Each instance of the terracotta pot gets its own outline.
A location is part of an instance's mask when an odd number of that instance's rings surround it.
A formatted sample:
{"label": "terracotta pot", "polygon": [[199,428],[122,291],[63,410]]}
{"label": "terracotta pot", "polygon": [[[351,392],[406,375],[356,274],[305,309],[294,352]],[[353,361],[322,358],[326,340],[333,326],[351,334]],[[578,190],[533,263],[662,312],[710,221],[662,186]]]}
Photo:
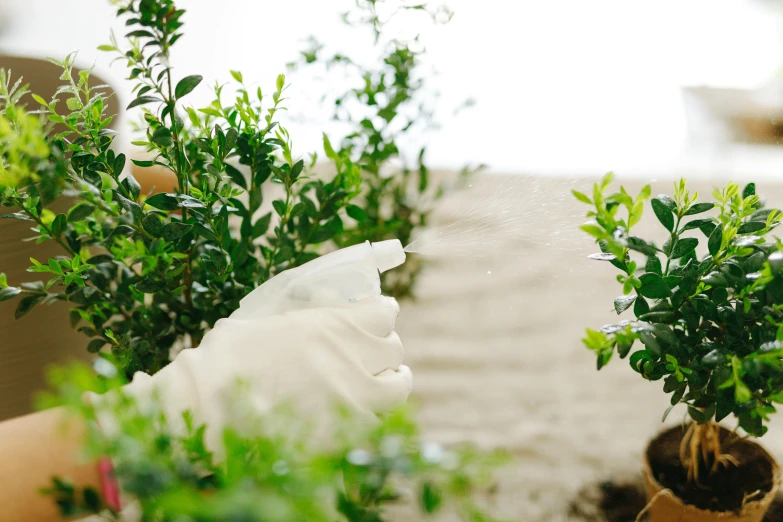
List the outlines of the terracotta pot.
{"label": "terracotta pot", "polygon": [[[645,451],[643,465],[643,472],[648,503],[647,508],[650,522],[761,522],[781,486],[781,471],[775,460],[759,445],[754,442],[746,440],[740,443],[754,446],[770,464],[772,472],[772,488],[759,498],[748,500],[739,512],[719,512],[702,509],[686,503],[669,489],[664,486],[655,478],[650,461],[650,449],[663,438],[676,430],[682,431],[682,427],[677,426],[663,431],[650,441]],[[728,435],[728,430],[721,428],[722,436]]]}
{"label": "terracotta pot", "polygon": [[[17,298],[0,303],[0,420],[27,413],[33,409],[32,398],[35,392],[45,388],[45,368],[51,364],[66,361],[75,357],[88,359],[86,350],[87,338],[70,327],[68,306],[64,303],[38,307],[19,320],[14,320],[14,312],[19,302]],[[10,284],[43,279],[39,275],[26,272],[30,257],[45,261],[50,257],[63,254],[62,248],[54,242],[49,241],[39,245],[21,240],[31,237],[30,223],[11,219],[0,219],[0,272],[6,273]],[[45,60],[25,57],[0,56],[0,67],[12,70],[12,80],[22,76],[33,92],[49,100],[61,82],[59,76],[62,70]],[[111,96],[108,101],[108,113],[116,114],[120,106],[116,96]],[[52,210],[63,213],[69,206],[68,200],[61,200],[52,205]],[[107,82],[93,75],[90,82],[99,85]],[[33,99],[24,100],[30,109],[36,108]],[[4,208],[0,214],[7,213]]]}

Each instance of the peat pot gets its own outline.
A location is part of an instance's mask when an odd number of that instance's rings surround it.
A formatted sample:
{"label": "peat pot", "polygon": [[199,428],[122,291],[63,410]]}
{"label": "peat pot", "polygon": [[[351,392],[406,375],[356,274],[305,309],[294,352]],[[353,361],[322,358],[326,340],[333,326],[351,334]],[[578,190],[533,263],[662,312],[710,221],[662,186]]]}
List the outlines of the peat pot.
{"label": "peat pot", "polygon": [[778,464],[760,445],[750,440],[731,439],[733,433],[721,427],[720,436],[723,449],[738,461],[739,465],[727,463],[712,473],[705,471],[700,477],[699,484],[687,480],[687,472],[680,463],[679,448],[687,427],[678,426],[664,430],[651,441],[645,450],[643,466],[650,522],[761,522],[780,486],[781,474]]}

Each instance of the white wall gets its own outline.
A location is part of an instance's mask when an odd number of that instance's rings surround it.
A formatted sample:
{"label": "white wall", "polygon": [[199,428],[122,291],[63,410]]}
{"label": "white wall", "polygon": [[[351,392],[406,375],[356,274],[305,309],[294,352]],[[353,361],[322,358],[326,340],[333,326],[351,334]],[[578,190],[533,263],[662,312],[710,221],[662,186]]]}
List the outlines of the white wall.
{"label": "white wall", "polygon": [[[451,106],[472,95],[478,104],[447,123],[431,143],[430,158],[434,165],[456,167],[468,161],[489,163],[495,170],[575,175],[592,174],[612,169],[630,175],[659,176],[720,171],[730,174],[748,170],[772,176],[783,163],[776,151],[740,150],[730,158],[698,155],[686,147],[686,121],[680,93],[681,85],[704,84],[747,87],[760,86],[775,72],[781,63],[780,16],[770,8],[777,3],[742,0],[481,0],[451,0],[456,15],[449,26],[426,29],[422,35],[441,74],[435,81],[443,92],[443,107]],[[222,0],[218,2],[184,0],[179,3],[188,10],[186,35],[172,58],[180,75],[200,73],[210,82],[216,78],[226,79],[228,69],[241,69],[246,77],[269,87],[309,33],[361,52],[362,46],[340,23],[337,14],[354,3],[350,0]],[[103,0],[28,0],[4,3],[0,51],[57,56],[79,49],[82,63],[96,62],[100,70],[108,67],[107,56],[94,48],[107,40],[108,25],[113,24],[113,9]],[[315,85],[293,85],[291,106],[306,113],[316,104]],[[301,153],[318,147],[320,126],[292,125]],[[125,72],[119,63],[109,71],[117,84]],[[199,88],[192,101],[206,101],[209,91]]]}

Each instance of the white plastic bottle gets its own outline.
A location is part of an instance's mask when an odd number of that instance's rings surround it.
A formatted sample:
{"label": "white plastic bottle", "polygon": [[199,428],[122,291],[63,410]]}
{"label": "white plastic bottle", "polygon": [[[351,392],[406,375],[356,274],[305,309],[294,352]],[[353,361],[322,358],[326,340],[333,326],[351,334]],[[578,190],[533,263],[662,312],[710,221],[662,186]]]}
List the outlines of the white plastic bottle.
{"label": "white plastic bottle", "polygon": [[407,258],[399,239],[373,243],[367,242],[338,250],[315,259],[301,266],[285,271],[269,280],[242,299],[240,306],[231,316],[232,319],[252,319],[298,309],[332,306],[351,303],[370,297],[381,295],[380,274],[403,263]]}

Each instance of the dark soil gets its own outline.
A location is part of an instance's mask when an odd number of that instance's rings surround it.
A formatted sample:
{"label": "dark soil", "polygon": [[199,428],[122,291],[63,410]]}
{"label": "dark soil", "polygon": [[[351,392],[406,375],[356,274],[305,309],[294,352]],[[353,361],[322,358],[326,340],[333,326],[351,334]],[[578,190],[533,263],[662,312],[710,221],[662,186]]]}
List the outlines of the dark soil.
{"label": "dark soil", "polygon": [[728,463],[712,473],[707,468],[700,470],[699,483],[687,480],[687,471],[683,467],[679,458],[679,448],[684,432],[683,427],[676,427],[665,432],[651,442],[647,454],[653,475],[660,484],[669,489],[686,503],[707,510],[715,511],[740,512],[744,497],[754,494],[754,498],[760,498],[771,489],[773,484],[772,465],[765,452],[755,443],[745,440],[736,440],[731,444],[726,443],[732,432],[721,428],[721,440],[727,452],[739,461],[739,466]]}
{"label": "dark soil", "polygon": [[[636,482],[606,482],[584,488],[571,504],[570,515],[575,518],[587,522],[634,522],[638,513],[642,511],[647,503],[643,484],[641,479]],[[778,496],[773,502],[763,522],[783,522],[783,496]]]}

